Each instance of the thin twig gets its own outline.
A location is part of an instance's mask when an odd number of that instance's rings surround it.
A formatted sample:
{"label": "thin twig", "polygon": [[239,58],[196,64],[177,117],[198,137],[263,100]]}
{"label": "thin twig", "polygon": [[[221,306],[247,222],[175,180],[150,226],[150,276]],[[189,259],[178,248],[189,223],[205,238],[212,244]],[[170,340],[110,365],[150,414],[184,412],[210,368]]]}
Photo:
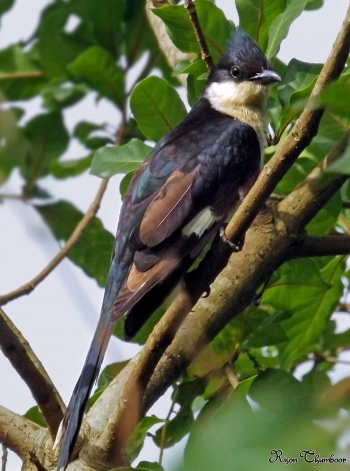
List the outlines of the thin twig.
{"label": "thin twig", "polygon": [[43,366],[31,348],[28,342],[7,316],[5,312],[0,308],[0,348],[29,388],[42,413],[49,430],[51,437],[54,438],[56,434],[64,412],[64,405],[62,400]]}
{"label": "thin twig", "polygon": [[0,74],[0,81],[7,80],[21,79],[34,78],[38,78],[42,77],[46,74],[45,73],[41,71],[30,71],[26,72],[20,72],[12,73]]}
{"label": "thin twig", "polygon": [[8,454],[8,450],[6,446],[4,445],[2,445],[2,462],[1,471],[6,471],[6,467]]}
{"label": "thin twig", "polygon": [[159,459],[158,461],[159,465],[162,465],[163,456],[164,452],[165,440],[167,427],[174,409],[176,402],[178,394],[179,389],[176,385],[176,388],[173,394],[172,402],[169,411],[165,420],[161,434],[160,447]]}
{"label": "thin twig", "polygon": [[204,36],[203,32],[201,28],[196,10],[192,0],[184,0],[184,6],[187,10],[198,42],[201,52],[201,56],[204,61],[209,72],[213,71],[214,64],[207,45]]}
{"label": "thin twig", "polygon": [[31,293],[57,266],[67,255],[71,250],[79,241],[84,232],[93,220],[99,208],[103,196],[106,189],[108,180],[106,179],[102,181],[98,191],[89,209],[77,226],[72,234],[62,249],[38,275],[30,281],[19,288],[7,294],[0,296],[0,305],[4,305],[13,300],[21,296]]}

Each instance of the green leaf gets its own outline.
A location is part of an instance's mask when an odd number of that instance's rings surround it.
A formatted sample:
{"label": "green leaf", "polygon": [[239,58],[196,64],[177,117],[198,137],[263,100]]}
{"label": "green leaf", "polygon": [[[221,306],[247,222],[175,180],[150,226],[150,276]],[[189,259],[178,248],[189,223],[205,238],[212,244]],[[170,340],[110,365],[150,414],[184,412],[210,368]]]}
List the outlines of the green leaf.
{"label": "green leaf", "polygon": [[14,3],[14,0],[2,0],[0,4],[0,16],[1,16],[6,12],[11,9]]}
{"label": "green leaf", "polygon": [[12,101],[29,99],[37,95],[48,82],[48,79],[35,63],[30,59],[28,54],[23,52],[17,44],[0,51],[0,87],[4,94],[6,99]]}
{"label": "green leaf", "polygon": [[123,178],[120,183],[119,189],[120,191],[121,198],[124,199],[124,197],[128,188],[135,173],[135,171],[134,171],[127,173]]}
{"label": "green leaf", "polygon": [[38,407],[39,406],[34,406],[28,410],[24,415],[24,417],[35,423],[40,426],[46,428],[47,426],[43,416]]}
{"label": "green leaf", "polygon": [[113,0],[100,0],[97,2],[94,0],[85,0],[78,6],[77,13],[86,21],[86,28],[89,28],[89,34],[94,38],[94,42],[98,44],[103,48],[111,53],[115,58],[119,57],[123,47],[123,38],[124,30],[123,23],[126,6],[128,2]]}
{"label": "green leaf", "polygon": [[48,5],[42,12],[38,29],[35,35],[37,42],[35,46],[37,49],[41,64],[48,75],[63,79],[67,77],[67,68],[68,64],[75,60],[85,49],[91,45],[93,38],[88,36],[80,37],[79,34],[65,32],[66,25],[70,15],[74,13],[73,2],[56,2]]}
{"label": "green leaf", "polygon": [[98,124],[85,121],[80,121],[75,127],[73,132],[73,136],[79,140],[83,145],[87,145],[86,144],[91,137],[91,134],[96,131],[103,130],[106,128],[106,124]]}
{"label": "green leaf", "polygon": [[[196,0],[196,9],[199,21],[210,53],[216,63],[226,49],[226,42],[233,31],[233,24],[226,19],[223,12],[211,2],[207,0]],[[200,49],[190,20],[187,12],[182,5],[180,6],[166,5],[161,8],[153,10],[153,13],[162,19],[166,25],[167,31],[171,39],[178,48],[183,52],[190,52],[200,54]]]}
{"label": "green leaf", "polygon": [[317,339],[321,335],[343,292],[341,277],[344,271],[344,257],[338,257],[333,260],[320,271],[311,259],[300,260],[287,263],[280,268],[277,273],[278,279],[266,291],[262,301],[279,310],[292,311],[293,315],[281,323],[289,339],[281,354],[281,360],[283,368],[290,369],[294,362],[309,350]]}
{"label": "green leaf", "polygon": [[81,100],[85,95],[88,90],[86,86],[82,84],[78,84],[71,86],[64,86],[58,85],[45,88],[42,93],[44,105],[44,107],[51,111],[62,110],[60,109],[66,108],[75,104]]}
{"label": "green leaf", "polygon": [[337,220],[342,208],[342,201],[341,197],[340,192],[337,192],[321,209],[308,225],[306,227],[308,234],[314,236],[325,236],[329,234],[334,228],[336,224]]}
{"label": "green leaf", "polygon": [[327,170],[327,172],[334,173],[350,174],[350,143],[349,143],[346,148],[343,154],[333,163],[330,166]]}
{"label": "green leaf", "polygon": [[318,9],[322,7],[324,3],[324,0],[308,0],[307,4],[306,5],[305,10],[314,10]]}
{"label": "green leaf", "polygon": [[286,0],[263,0],[265,1],[257,0],[236,0],[236,5],[240,21],[240,27],[246,31],[250,36],[256,40],[263,51],[265,51],[267,46],[269,29],[272,23],[279,14],[283,13],[286,7]]}
{"label": "green leaf", "polygon": [[52,162],[58,159],[66,150],[69,142],[69,136],[64,125],[62,114],[59,112],[53,112],[51,113],[39,114],[27,123],[24,129],[24,134],[28,142],[29,146],[25,161],[21,167],[21,173],[25,178],[30,180],[31,185],[39,178],[50,173]]}
{"label": "green leaf", "polygon": [[[83,269],[88,276],[94,278],[100,286],[105,286],[110,264],[110,259],[113,246],[114,238],[103,226],[100,220],[96,216],[83,234],[76,246],[69,252],[68,257],[71,261]],[[84,215],[70,203],[66,201],[61,201],[51,204],[34,206],[51,230],[55,238],[59,241],[66,242]]]}
{"label": "green leaf", "polygon": [[122,107],[124,103],[124,75],[120,67],[116,65],[112,55],[107,51],[97,46],[88,49],[81,54],[74,62],[69,65],[68,69],[75,79],[84,81],[89,87],[98,92],[99,95],[110,100],[119,107]]}
{"label": "green leaf", "polygon": [[94,155],[91,166],[90,173],[103,178],[108,178],[119,173],[126,174],[136,170],[152,150],[153,149],[137,139],[131,139],[128,143],[118,147],[103,147],[97,150]]}
{"label": "green leaf", "polygon": [[164,469],[159,463],[155,462],[141,461],[137,466],[136,468],[132,468],[141,471],[164,471]]}
{"label": "green leaf", "polygon": [[146,416],[140,421],[133,432],[130,436],[127,443],[126,450],[132,461],[136,458],[142,449],[148,430],[153,426],[164,421],[154,416]]}
{"label": "green leaf", "polygon": [[152,438],[155,444],[160,447],[167,448],[171,447],[178,442],[185,436],[189,433],[192,424],[194,420],[193,413],[190,406],[184,406],[180,410],[172,420],[170,420],[156,431],[155,436]]}
{"label": "green leaf", "polygon": [[101,373],[98,380],[97,386],[97,390],[105,390],[116,376],[122,371],[129,362],[129,360],[124,360],[126,361],[116,362],[106,366]]}
{"label": "green leaf", "polygon": [[322,106],[326,106],[331,113],[348,118],[350,118],[349,106],[347,106],[347,100],[343,97],[350,95],[350,74],[348,73],[344,75],[341,75],[337,81],[333,82],[325,89],[321,95],[320,99],[320,103]]}
{"label": "green leaf", "polygon": [[187,113],[185,106],[178,94],[165,80],[158,77],[148,77],[139,83],[134,89],[130,98],[130,106],[134,116],[142,132],[147,139],[156,141],[174,128],[183,120]]}
{"label": "green leaf", "polygon": [[288,0],[287,5],[283,12],[275,18],[270,27],[268,37],[268,44],[266,52],[267,58],[269,59],[277,55],[280,45],[283,40],[288,34],[289,28],[296,18],[298,18],[305,8],[306,4],[308,0]]}
{"label": "green leaf", "polygon": [[314,82],[321,70],[322,66],[321,64],[316,64],[303,62],[293,58],[289,63],[282,77],[282,82],[278,88],[278,94],[281,101],[286,108],[291,102],[296,102],[294,95],[295,94],[309,88]]}
{"label": "green leaf", "polygon": [[51,173],[55,178],[59,179],[63,179],[71,177],[74,177],[79,175],[85,171],[90,167],[92,159],[92,154],[84,158],[68,160],[58,161],[53,161],[50,168],[51,169]]}

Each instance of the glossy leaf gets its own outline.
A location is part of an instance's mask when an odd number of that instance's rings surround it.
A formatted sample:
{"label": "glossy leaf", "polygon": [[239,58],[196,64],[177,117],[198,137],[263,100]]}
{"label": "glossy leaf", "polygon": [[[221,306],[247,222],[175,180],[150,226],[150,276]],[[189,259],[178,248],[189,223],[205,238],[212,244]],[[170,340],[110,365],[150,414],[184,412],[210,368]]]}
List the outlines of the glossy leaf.
{"label": "glossy leaf", "polygon": [[167,448],[171,447],[178,442],[185,436],[189,433],[192,424],[194,420],[193,413],[190,406],[186,406],[181,408],[179,412],[177,412],[175,417],[169,421],[156,431],[153,440],[156,445],[160,447]]}
{"label": "glossy leaf", "polygon": [[341,281],[341,277],[344,271],[344,257],[339,257],[334,259],[320,271],[312,260],[308,259],[290,262],[282,266],[277,273],[278,279],[266,291],[262,301],[280,310],[292,311],[293,315],[281,323],[289,339],[281,354],[281,361],[284,368],[289,369],[295,360],[310,349],[313,342],[320,336],[341,296],[343,289]]}
{"label": "glossy leaf", "polygon": [[[68,257],[71,261],[83,269],[87,276],[94,278],[100,286],[104,286],[107,278],[114,239],[111,233],[106,230],[99,219],[95,217],[92,222],[83,234],[76,246],[69,252]],[[58,201],[57,203],[42,205],[36,205],[35,208],[42,217],[51,230],[55,238],[59,241],[66,242],[84,215],[70,203],[66,201]]]}
{"label": "glossy leaf", "polygon": [[92,174],[104,178],[108,178],[116,174],[126,174],[130,172],[135,171],[148,155],[152,149],[141,141],[137,139],[132,139],[127,144],[117,147],[103,147],[97,150],[93,157],[90,172]]}
{"label": "glossy leaf", "polygon": [[286,7],[283,12],[275,18],[270,27],[268,37],[268,43],[266,51],[266,54],[269,59],[277,55],[280,45],[283,40],[288,34],[289,28],[296,18],[302,13],[305,8],[306,4],[308,0],[288,0]]}
{"label": "glossy leaf", "polygon": [[52,162],[50,167],[52,175],[58,179],[63,179],[71,177],[74,177],[79,175],[85,171],[90,167],[92,159],[91,154],[89,156],[79,159],[56,161]]}
{"label": "glossy leaf", "polygon": [[185,106],[178,94],[165,80],[158,77],[148,77],[139,83],[134,89],[130,98],[130,106],[134,116],[142,132],[147,139],[156,141],[175,127],[183,120],[187,113]]}
{"label": "glossy leaf", "polygon": [[236,5],[240,21],[240,27],[246,31],[252,38],[256,40],[263,51],[265,51],[267,46],[269,29],[272,23],[279,14],[283,13],[286,7],[286,0],[263,0],[265,1],[257,0],[236,0]]}
{"label": "glossy leaf", "polygon": [[2,2],[0,4],[0,16],[4,14],[6,12],[11,9],[14,3],[14,0],[2,0]]}
{"label": "glossy leaf", "polygon": [[24,134],[29,145],[29,149],[25,161],[21,167],[22,175],[30,180],[32,184],[39,178],[50,173],[52,162],[58,159],[64,152],[68,146],[69,136],[64,124],[62,114],[57,112],[43,114],[37,115],[27,123],[24,129]]}
{"label": "glossy leaf", "polygon": [[350,145],[349,143],[344,152],[327,170],[328,172],[333,173],[337,173],[350,174]]}
{"label": "glossy leaf", "polygon": [[150,428],[157,424],[158,424],[164,421],[154,416],[146,416],[140,421],[133,432],[130,436],[127,443],[126,450],[128,454],[133,461],[138,455],[143,447],[146,436]]}
{"label": "glossy leaf", "polygon": [[314,81],[320,72],[322,65],[320,64],[316,64],[303,62],[293,58],[288,65],[282,77],[282,82],[278,89],[279,97],[284,106],[288,106],[291,102],[296,101],[294,95],[296,92],[300,92],[308,88]]}
{"label": "glossy leaf", "polygon": [[83,37],[78,34],[70,33],[66,31],[66,25],[70,15],[74,13],[72,2],[55,2],[48,5],[42,12],[38,29],[35,34],[36,44],[37,51],[43,68],[48,75],[63,79],[67,78],[67,68],[68,64],[75,60],[84,50],[92,44],[91,37],[87,36]]}
{"label": "glossy leaf", "polygon": [[0,51],[0,87],[4,94],[6,99],[13,101],[21,100],[25,100],[37,95],[48,82],[48,78],[44,76],[43,71],[30,58],[28,54],[23,52],[23,50],[17,44]]}
{"label": "glossy leaf", "polygon": [[24,417],[35,423],[41,427],[47,427],[46,423],[43,416],[38,407],[39,406],[32,406],[24,415]]}
{"label": "glossy leaf", "polygon": [[51,111],[59,110],[73,105],[80,101],[85,95],[88,89],[85,85],[81,84],[77,84],[69,87],[57,86],[46,87],[43,91],[42,95],[45,108]]}
{"label": "glossy leaf", "polygon": [[74,78],[84,82],[101,96],[110,100],[120,108],[124,100],[124,78],[123,73],[120,67],[116,65],[112,55],[106,50],[96,46],[88,49],[81,54],[74,62],[69,65],[68,69]]}
{"label": "glossy leaf", "polygon": [[349,106],[347,106],[347,100],[343,97],[350,95],[350,74],[348,73],[343,75],[336,81],[332,83],[326,88],[322,94],[320,99],[320,103],[322,106],[326,106],[331,113],[348,118],[350,118]]}
{"label": "glossy leaf", "polygon": [[337,192],[320,210],[310,223],[305,227],[309,235],[318,236],[325,236],[334,230],[337,220],[342,208],[342,201],[341,197],[340,192]]}
{"label": "glossy leaf", "polygon": [[[225,50],[227,41],[233,31],[233,25],[225,17],[222,11],[210,1],[206,0],[196,0],[196,10],[203,33],[210,52],[216,63]],[[180,6],[167,5],[152,12],[162,19],[166,25],[168,34],[176,46],[183,52],[191,52],[200,54],[199,46],[190,20],[187,12],[182,5]]]}

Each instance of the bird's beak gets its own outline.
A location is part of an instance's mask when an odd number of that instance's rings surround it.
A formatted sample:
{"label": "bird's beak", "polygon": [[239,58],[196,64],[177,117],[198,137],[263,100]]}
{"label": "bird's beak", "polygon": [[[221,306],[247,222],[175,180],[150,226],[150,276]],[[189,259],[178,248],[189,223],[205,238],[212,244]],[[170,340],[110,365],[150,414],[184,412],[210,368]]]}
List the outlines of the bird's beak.
{"label": "bird's beak", "polygon": [[275,72],[272,70],[264,70],[260,73],[258,73],[249,79],[259,84],[266,85],[271,84],[275,82],[280,82],[281,80],[280,76]]}

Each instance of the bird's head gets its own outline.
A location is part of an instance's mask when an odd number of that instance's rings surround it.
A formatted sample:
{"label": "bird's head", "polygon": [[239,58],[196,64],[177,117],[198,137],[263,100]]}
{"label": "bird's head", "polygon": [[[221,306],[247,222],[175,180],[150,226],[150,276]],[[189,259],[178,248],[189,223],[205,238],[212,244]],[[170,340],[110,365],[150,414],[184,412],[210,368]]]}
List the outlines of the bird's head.
{"label": "bird's head", "polygon": [[247,106],[248,107],[265,107],[268,93],[268,85],[281,80],[277,73],[273,71],[266,57],[257,44],[252,38],[241,29],[237,28],[225,52],[216,66],[210,74],[207,81],[205,89],[205,95],[215,109],[222,111],[222,108]]}

